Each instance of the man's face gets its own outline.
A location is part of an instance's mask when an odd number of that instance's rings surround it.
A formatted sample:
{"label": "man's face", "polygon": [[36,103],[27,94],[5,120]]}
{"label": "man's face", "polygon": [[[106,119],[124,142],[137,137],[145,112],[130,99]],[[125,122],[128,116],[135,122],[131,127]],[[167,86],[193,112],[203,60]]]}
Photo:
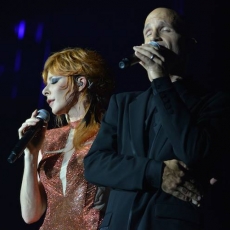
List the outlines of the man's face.
{"label": "man's face", "polygon": [[184,42],[182,35],[177,32],[175,26],[177,22],[178,16],[174,11],[168,9],[162,8],[158,8],[154,10],[147,16],[145,23],[144,30],[143,29],[145,44],[149,43],[152,40],[157,41],[160,45],[165,47],[171,50],[175,53],[179,55],[180,55],[183,48]]}

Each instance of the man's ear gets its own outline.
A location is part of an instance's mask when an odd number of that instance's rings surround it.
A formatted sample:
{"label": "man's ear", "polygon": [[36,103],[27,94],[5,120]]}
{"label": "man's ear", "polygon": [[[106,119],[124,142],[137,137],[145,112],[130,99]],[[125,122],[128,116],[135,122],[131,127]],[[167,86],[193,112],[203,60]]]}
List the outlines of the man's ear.
{"label": "man's ear", "polygon": [[85,77],[83,76],[79,76],[81,77],[75,78],[75,80],[79,90],[79,92],[83,90],[86,86],[87,85],[87,81]]}

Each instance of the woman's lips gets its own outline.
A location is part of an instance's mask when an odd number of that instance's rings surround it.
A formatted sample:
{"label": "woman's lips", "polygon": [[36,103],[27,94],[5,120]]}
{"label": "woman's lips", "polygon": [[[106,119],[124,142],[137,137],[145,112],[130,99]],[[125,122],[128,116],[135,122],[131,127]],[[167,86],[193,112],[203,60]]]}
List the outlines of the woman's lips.
{"label": "woman's lips", "polygon": [[47,100],[47,102],[49,105],[50,107],[52,103],[53,105],[54,100]]}

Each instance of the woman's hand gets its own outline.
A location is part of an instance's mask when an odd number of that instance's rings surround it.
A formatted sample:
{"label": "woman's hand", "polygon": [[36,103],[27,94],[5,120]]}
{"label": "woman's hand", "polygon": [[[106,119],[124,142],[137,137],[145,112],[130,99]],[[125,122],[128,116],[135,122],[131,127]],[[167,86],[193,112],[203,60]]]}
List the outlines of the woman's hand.
{"label": "woman's hand", "polygon": [[[47,127],[47,125],[49,124],[45,123],[44,124],[42,127],[35,135],[27,145],[26,151],[27,150],[31,153],[38,153],[44,140],[45,134]],[[29,129],[30,127],[34,127],[40,120],[37,118],[36,117],[38,113],[38,112],[36,109],[32,114],[30,118],[26,120],[18,130],[19,139],[21,139]]]}

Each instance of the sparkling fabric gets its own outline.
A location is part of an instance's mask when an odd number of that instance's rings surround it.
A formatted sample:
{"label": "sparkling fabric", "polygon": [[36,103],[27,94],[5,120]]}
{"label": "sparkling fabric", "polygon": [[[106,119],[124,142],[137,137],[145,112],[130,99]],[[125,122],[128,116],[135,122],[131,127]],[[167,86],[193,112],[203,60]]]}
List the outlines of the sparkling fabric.
{"label": "sparkling fabric", "polygon": [[83,170],[83,158],[90,148],[95,136],[85,142],[84,148],[79,151],[75,151],[72,155],[68,163],[66,177],[66,191],[64,196],[63,193],[62,183],[60,177],[60,171],[64,154],[63,150],[65,146],[71,126],[66,126],[60,128],[49,130],[47,132],[45,142],[42,149],[42,154],[43,156],[38,168],[39,174],[47,195],[47,209],[43,223],[39,230],[96,230],[101,222],[100,211],[93,207],[96,190],[96,186],[89,183],[84,179]]}

